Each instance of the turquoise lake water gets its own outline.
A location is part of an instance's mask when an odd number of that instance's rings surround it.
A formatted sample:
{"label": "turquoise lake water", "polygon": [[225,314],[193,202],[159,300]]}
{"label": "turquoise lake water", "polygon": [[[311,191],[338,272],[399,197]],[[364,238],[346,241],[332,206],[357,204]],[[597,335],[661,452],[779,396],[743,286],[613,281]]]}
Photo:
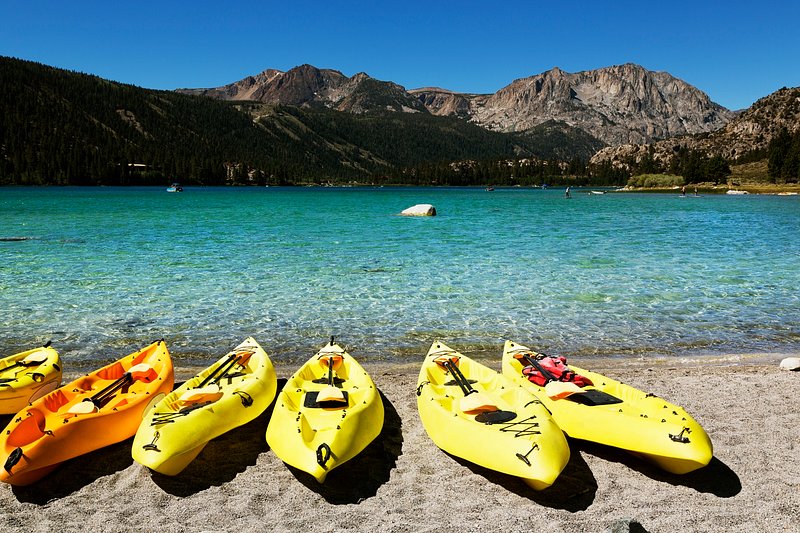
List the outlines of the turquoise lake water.
{"label": "turquoise lake water", "polygon": [[[798,351],[800,347],[800,197],[707,195],[697,198],[666,194],[609,193],[601,196],[573,189],[573,199],[565,200],[563,190],[516,189],[364,188],[188,188],[181,194],[167,194],[164,188],[0,188],[0,238],[27,237],[21,241],[0,240],[0,353],[7,354],[50,339],[63,356],[77,364],[116,358],[162,336],[179,364],[203,364],[215,359],[250,334],[277,360],[304,361],[332,335],[363,360],[420,360],[435,338],[463,351],[500,352],[505,337],[549,352],[584,356],[643,357]],[[434,203],[440,216],[423,218],[397,217],[401,210],[417,203]]]}

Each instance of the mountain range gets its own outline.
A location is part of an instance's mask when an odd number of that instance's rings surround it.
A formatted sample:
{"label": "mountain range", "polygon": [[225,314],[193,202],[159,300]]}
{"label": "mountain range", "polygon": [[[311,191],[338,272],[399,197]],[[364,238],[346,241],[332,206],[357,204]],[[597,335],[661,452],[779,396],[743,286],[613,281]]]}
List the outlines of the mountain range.
{"label": "mountain range", "polygon": [[767,145],[783,129],[795,134],[800,128],[800,89],[784,89],[765,97],[743,112],[732,112],[711,101],[703,92],[665,72],[653,72],[633,63],[571,74],[557,68],[515,81],[493,94],[466,94],[439,88],[406,89],[397,83],[375,79],[362,72],[349,77],[338,71],[303,65],[284,72],[272,69],[218,88],[169,91],[151,90],[13,58],[0,58],[0,184],[156,184],[174,178],[197,184],[299,183],[342,182],[464,184],[554,182],[555,176],[580,176],[585,183],[623,183],[634,161],[649,157],[664,164],[684,147],[732,160],[764,158]]}
{"label": "mountain range", "polygon": [[181,89],[180,92],[226,100],[245,100],[297,106],[322,106],[339,111],[359,114],[382,111],[420,113],[461,118],[491,131],[506,132],[524,132],[545,123],[557,123],[580,130],[611,146],[629,143],[645,143],[676,136],[711,132],[723,128],[736,114],[715,103],[702,91],[665,72],[654,72],[631,63],[572,74],[555,68],[537,75],[516,80],[493,94],[465,94],[437,88],[406,89],[394,82],[377,80],[362,72],[348,77],[338,71],[303,65],[285,72],[271,69],[221,87],[206,89]]}

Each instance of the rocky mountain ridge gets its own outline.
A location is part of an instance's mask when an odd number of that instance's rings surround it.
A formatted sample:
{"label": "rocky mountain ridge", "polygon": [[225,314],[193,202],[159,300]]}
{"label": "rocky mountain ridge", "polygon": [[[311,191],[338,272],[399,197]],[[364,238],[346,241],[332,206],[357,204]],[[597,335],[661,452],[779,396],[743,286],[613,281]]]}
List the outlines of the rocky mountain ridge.
{"label": "rocky mountain ridge", "polygon": [[629,143],[642,143],[687,134],[707,133],[724,127],[735,114],[712,101],[705,93],[665,72],[653,72],[633,63],[570,74],[556,67],[538,75],[516,80],[493,94],[475,94],[459,93],[439,88],[406,89],[396,83],[377,80],[361,72],[349,78],[338,71],[303,65],[284,72],[271,69],[228,85],[212,89],[183,89],[179,91],[229,100],[253,100],[265,103],[293,105],[319,105],[345,112],[364,113],[379,111],[424,112],[440,116],[453,116],[473,122],[489,130],[504,132],[522,132],[551,121],[580,129],[611,146]]}
{"label": "rocky mountain ridge", "polygon": [[800,131],[800,88],[783,88],[760,99],[749,108],[739,114],[722,128],[706,135],[697,135],[663,140],[649,144],[627,144],[603,148],[591,158],[592,163],[612,162],[616,167],[625,167],[628,161],[639,162],[648,155],[659,163],[668,164],[681,147],[704,152],[710,155],[718,155],[728,160],[733,160],[753,152],[766,150],[771,140],[784,128],[791,134]]}
{"label": "rocky mountain ridge", "polygon": [[419,100],[406,92],[404,88],[394,83],[377,80],[362,72],[349,77],[336,70],[328,69],[321,69],[305,64],[284,72],[273,69],[266,70],[259,74],[221,87],[208,89],[178,89],[180,93],[207,96],[218,99],[240,101],[255,101],[263,103],[299,106],[322,106],[344,112],[363,113],[378,109],[401,112],[424,112],[425,108]]}

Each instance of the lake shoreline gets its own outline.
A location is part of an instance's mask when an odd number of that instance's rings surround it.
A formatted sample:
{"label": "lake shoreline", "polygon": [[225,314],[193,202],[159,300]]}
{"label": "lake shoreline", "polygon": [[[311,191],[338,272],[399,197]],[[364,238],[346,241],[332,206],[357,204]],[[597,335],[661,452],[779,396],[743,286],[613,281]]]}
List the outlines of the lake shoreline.
{"label": "lake shoreline", "polygon": [[[800,464],[796,460],[800,426],[796,395],[800,373],[779,370],[776,364],[708,365],[690,361],[682,364],[621,367],[595,363],[591,368],[682,406],[703,426],[714,444],[714,458],[708,467],[682,476],[667,474],[621,451],[571,439],[572,458],[553,487],[536,493],[518,479],[492,472],[452,457],[439,450],[427,436],[417,414],[415,389],[419,366],[372,363],[364,365],[383,395],[386,417],[382,434],[355,460],[332,472],[323,486],[284,465],[267,447],[264,437],[271,410],[254,421],[211,442],[186,471],[174,478],[154,474],[131,460],[129,440],[72,460],[32,487],[0,487],[0,504],[5,510],[0,525],[4,531],[53,530],[131,531],[135,530],[210,531],[284,530],[327,531],[335,530],[404,532],[502,529],[512,531],[535,529],[550,532],[608,531],[613,525],[636,522],[646,531],[789,531],[800,501]],[[279,366],[279,377],[285,379],[291,368]]]}

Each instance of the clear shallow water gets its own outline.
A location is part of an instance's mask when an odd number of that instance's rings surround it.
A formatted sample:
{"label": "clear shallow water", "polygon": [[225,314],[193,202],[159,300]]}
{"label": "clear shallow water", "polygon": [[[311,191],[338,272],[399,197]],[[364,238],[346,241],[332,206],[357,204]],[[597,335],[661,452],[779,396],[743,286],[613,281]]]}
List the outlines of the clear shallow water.
{"label": "clear shallow water", "polygon": [[[162,336],[181,364],[202,364],[214,359],[251,334],[278,360],[301,361],[335,334],[360,359],[418,360],[436,337],[462,350],[500,351],[505,337],[557,353],[627,357],[797,350],[800,346],[800,198],[771,196],[681,196],[627,193],[595,195],[576,190],[568,201],[561,190],[381,188],[188,188],[183,194],[167,194],[163,188],[0,188],[0,238],[29,237],[23,241],[0,241],[0,354],[51,339],[64,356],[77,363],[115,358]],[[408,218],[395,215],[415,203],[434,203],[440,215],[432,218]]]}

